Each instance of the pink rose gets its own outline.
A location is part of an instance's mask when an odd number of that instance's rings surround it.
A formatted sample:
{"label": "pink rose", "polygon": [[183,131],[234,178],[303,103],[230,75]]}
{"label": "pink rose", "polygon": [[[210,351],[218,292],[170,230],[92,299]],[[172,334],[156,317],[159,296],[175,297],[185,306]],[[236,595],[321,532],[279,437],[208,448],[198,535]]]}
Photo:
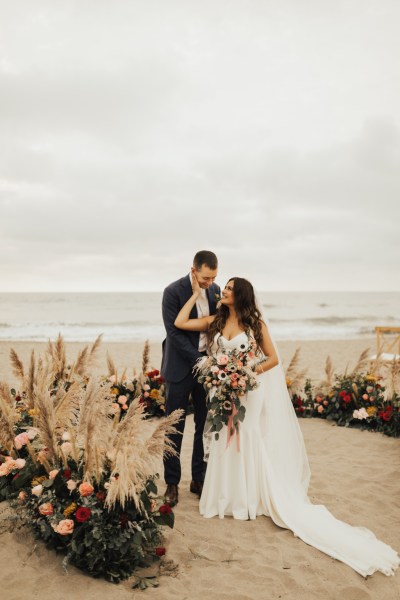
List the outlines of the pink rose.
{"label": "pink rose", "polygon": [[69,491],[71,491],[75,490],[77,486],[77,482],[71,479],[69,479],[66,484]]}
{"label": "pink rose", "polygon": [[88,496],[92,494],[94,490],[93,486],[87,482],[83,482],[79,487],[79,491],[80,495],[84,497]]}
{"label": "pink rose", "polygon": [[19,469],[21,469],[25,466],[26,462],[25,459],[19,458],[14,461],[15,462],[15,466]]}
{"label": "pink rose", "polygon": [[323,403],[324,406],[328,406],[329,403],[328,400],[324,400]]}
{"label": "pink rose", "polygon": [[316,397],[316,401],[319,403],[321,403],[323,399],[320,395],[317,395]]}
{"label": "pink rose", "polygon": [[56,532],[57,533],[61,535],[67,535],[72,534],[74,527],[74,521],[70,519],[64,519],[66,520],[61,520],[57,525],[53,525],[53,528]]}
{"label": "pink rose", "polygon": [[31,491],[32,491],[32,494],[38,497],[40,497],[43,491],[43,487],[40,483],[39,485],[34,486]]}
{"label": "pink rose", "polygon": [[147,392],[144,392],[144,395],[143,393],[144,397],[149,397],[149,392],[145,391]]}
{"label": "pink rose", "polygon": [[150,386],[148,384],[144,384],[146,385],[143,385],[143,390],[147,391],[150,390]]}
{"label": "pink rose", "polygon": [[125,395],[120,395],[118,399],[118,403],[122,405],[126,404],[127,398]]}
{"label": "pink rose", "polygon": [[53,514],[55,512],[51,503],[45,503],[39,506],[39,512],[44,516],[48,516]]}
{"label": "pink rose", "polygon": [[54,469],[49,472],[49,477],[50,479],[54,479],[57,475],[59,471],[59,469]]}
{"label": "pink rose", "polygon": [[114,413],[116,414],[119,410],[119,408],[120,408],[118,403],[112,403],[111,408],[112,408]]}
{"label": "pink rose", "polygon": [[29,436],[27,432],[25,432],[18,434],[14,439],[14,445],[17,450],[21,449],[22,447],[26,445],[29,440]]}
{"label": "pink rose", "polygon": [[324,411],[324,407],[321,405],[319,405],[317,409],[318,413],[323,413]]}
{"label": "pink rose", "polygon": [[28,496],[26,492],[22,490],[22,491],[19,492],[18,496],[18,500],[21,502],[25,501],[27,497]]}
{"label": "pink rose", "polygon": [[362,398],[364,399],[362,400],[368,400],[369,397],[368,394],[363,394]]}
{"label": "pink rose", "polygon": [[229,359],[227,355],[226,355],[223,354],[218,357],[217,362],[220,365],[226,365],[228,363]]}

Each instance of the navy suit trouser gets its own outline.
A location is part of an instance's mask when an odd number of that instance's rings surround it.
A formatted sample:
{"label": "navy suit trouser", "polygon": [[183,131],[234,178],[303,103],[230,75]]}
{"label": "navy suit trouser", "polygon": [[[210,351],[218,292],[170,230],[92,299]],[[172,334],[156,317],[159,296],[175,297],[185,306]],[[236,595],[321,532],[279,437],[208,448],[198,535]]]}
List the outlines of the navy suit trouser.
{"label": "navy suit trouser", "polygon": [[187,376],[181,381],[176,383],[166,381],[166,415],[170,414],[177,409],[184,409],[184,414],[176,426],[179,433],[169,436],[169,438],[175,445],[177,456],[164,457],[164,475],[166,484],[179,484],[181,477],[181,468],[180,455],[187,409],[190,395],[191,395],[194,409],[194,418],[195,428],[191,467],[193,480],[199,482],[204,481],[206,466],[204,460],[203,433],[207,414],[206,399],[206,393],[202,384],[200,384],[190,371]]}

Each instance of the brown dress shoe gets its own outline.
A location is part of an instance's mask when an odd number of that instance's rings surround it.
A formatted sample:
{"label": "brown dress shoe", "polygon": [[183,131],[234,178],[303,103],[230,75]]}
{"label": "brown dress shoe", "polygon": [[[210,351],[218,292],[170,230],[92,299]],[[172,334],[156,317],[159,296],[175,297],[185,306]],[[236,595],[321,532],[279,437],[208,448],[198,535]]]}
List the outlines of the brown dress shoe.
{"label": "brown dress shoe", "polygon": [[167,484],[167,488],[165,494],[165,498],[167,503],[169,504],[176,505],[178,502],[178,485],[176,484]]}
{"label": "brown dress shoe", "polygon": [[203,488],[203,482],[197,482],[193,480],[192,480],[190,484],[190,492],[193,493],[197,494],[200,498]]}

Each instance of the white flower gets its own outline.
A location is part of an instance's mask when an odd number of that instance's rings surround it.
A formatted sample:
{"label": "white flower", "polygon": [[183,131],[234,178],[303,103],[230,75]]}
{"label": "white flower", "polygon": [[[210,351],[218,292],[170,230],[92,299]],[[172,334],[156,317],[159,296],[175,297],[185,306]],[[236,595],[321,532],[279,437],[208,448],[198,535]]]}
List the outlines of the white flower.
{"label": "white flower", "polygon": [[66,485],[67,485],[68,490],[72,491],[76,489],[77,485],[77,482],[71,479],[69,480],[68,480]]}
{"label": "white flower", "polygon": [[25,459],[19,458],[15,460],[15,464],[18,469],[22,469],[25,465],[26,463]]}
{"label": "white flower", "polygon": [[63,432],[62,436],[62,440],[65,441],[69,441],[71,438],[70,433],[66,431],[64,432]]}
{"label": "white flower", "polygon": [[29,440],[33,440],[36,436],[38,434],[38,430],[34,428],[30,428],[26,430],[29,438]]}
{"label": "white flower", "polygon": [[239,347],[240,351],[244,352],[244,351],[248,350],[249,346],[249,344],[247,343],[241,343]]}
{"label": "white flower", "polygon": [[218,374],[218,378],[222,381],[226,379],[227,378],[227,374],[223,371],[220,371]]}
{"label": "white flower", "polygon": [[364,407],[356,411],[355,409],[353,412],[353,418],[355,418],[361,420],[368,418],[369,416],[365,408]]}
{"label": "white flower", "polygon": [[32,494],[38,497],[40,497],[43,491],[43,486],[40,484],[35,486],[32,489]]}

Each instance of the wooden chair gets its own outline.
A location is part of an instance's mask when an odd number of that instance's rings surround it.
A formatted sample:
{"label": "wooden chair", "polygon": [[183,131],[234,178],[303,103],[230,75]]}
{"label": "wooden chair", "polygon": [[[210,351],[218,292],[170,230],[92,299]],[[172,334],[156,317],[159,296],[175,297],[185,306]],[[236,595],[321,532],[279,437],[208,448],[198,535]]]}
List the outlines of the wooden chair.
{"label": "wooden chair", "polygon": [[375,329],[377,341],[377,353],[371,357],[371,360],[376,360],[378,354],[381,361],[387,361],[400,360],[400,327],[385,327],[377,326]]}

